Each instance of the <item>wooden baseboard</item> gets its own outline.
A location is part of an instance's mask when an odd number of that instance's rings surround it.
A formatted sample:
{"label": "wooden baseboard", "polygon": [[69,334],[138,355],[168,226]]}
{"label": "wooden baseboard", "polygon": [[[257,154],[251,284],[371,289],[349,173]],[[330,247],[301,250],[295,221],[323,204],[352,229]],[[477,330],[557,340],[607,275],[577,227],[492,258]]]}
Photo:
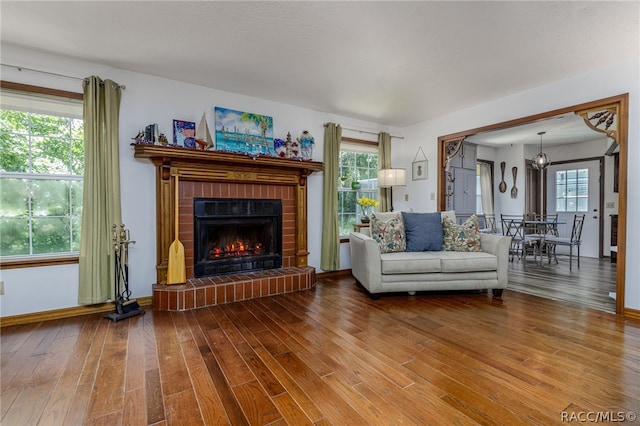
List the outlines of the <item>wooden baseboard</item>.
{"label": "wooden baseboard", "polygon": [[640,310],[633,309],[629,308],[625,308],[624,311],[624,317],[629,318],[640,320]]}
{"label": "wooden baseboard", "polygon": [[338,278],[342,277],[349,276],[352,274],[351,269],[344,269],[346,270],[331,271],[318,273],[316,274],[316,278]]}
{"label": "wooden baseboard", "polygon": [[[90,314],[110,312],[114,310],[114,302],[74,307],[55,310],[32,313],[5,317],[0,317],[0,327],[26,324],[50,320],[66,318]],[[152,296],[145,296],[147,297],[135,298],[138,303],[142,306],[152,306]]]}

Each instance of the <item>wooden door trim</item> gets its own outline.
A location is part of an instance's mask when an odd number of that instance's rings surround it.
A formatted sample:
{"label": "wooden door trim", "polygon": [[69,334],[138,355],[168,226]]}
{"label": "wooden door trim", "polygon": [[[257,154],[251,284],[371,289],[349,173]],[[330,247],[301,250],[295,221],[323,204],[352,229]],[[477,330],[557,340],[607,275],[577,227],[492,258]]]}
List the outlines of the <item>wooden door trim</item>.
{"label": "wooden door trim", "polygon": [[616,293],[616,314],[625,316],[625,295],[626,251],[627,197],[628,151],[629,140],[628,135],[629,93],[611,97],[562,108],[524,117],[467,130],[438,137],[437,208],[444,211],[446,200],[446,177],[445,164],[447,149],[450,144],[480,132],[504,129],[543,120],[558,115],[613,106],[617,107],[617,142],[619,146],[619,184],[618,199],[619,207],[618,211],[619,229],[617,274]]}

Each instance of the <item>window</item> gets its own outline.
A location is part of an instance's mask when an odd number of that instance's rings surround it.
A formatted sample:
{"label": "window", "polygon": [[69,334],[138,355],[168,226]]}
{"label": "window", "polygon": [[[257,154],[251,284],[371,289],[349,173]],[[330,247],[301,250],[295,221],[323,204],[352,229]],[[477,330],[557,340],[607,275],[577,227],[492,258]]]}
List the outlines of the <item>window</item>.
{"label": "window", "polygon": [[579,169],[575,170],[565,170],[556,172],[556,211],[561,212],[586,212],[588,209],[588,169]]}
{"label": "window", "polygon": [[481,215],[483,214],[482,203],[482,190],[481,181],[480,170],[480,166],[478,163],[477,167],[476,184],[476,213],[477,215]]}
{"label": "window", "polygon": [[378,150],[377,143],[347,139],[343,138],[340,147],[339,181],[338,196],[338,215],[340,236],[345,236],[354,230],[354,224],[358,223],[362,215],[362,211],[356,200],[364,196],[377,200],[379,199],[377,184],[378,158]]}
{"label": "window", "polygon": [[[81,221],[84,161],[84,140],[81,100],[26,91],[6,90],[3,82],[0,116],[0,254],[1,260],[28,259],[65,255],[76,255],[79,250]],[[80,94],[71,94],[78,98],[82,99]]]}

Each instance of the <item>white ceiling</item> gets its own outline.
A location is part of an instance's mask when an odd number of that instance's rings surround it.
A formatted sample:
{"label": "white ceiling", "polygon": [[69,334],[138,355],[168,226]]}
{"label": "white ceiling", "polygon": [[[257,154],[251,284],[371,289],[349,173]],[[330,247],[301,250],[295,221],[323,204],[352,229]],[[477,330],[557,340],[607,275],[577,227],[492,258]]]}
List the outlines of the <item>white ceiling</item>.
{"label": "white ceiling", "polygon": [[[543,146],[556,145],[561,145],[599,140],[603,142],[603,152],[611,141],[601,132],[597,132],[589,128],[581,117],[573,113],[567,113],[553,117],[508,128],[482,132],[467,137],[467,141],[487,146],[498,147],[512,144],[539,145],[540,141],[539,132],[545,132],[542,138]],[[611,130],[616,128],[612,125]]]}
{"label": "white ceiling", "polygon": [[120,68],[371,121],[390,126],[402,127],[615,63],[639,56],[639,1],[500,2],[362,1],[237,2],[99,1],[1,1],[1,41]]}

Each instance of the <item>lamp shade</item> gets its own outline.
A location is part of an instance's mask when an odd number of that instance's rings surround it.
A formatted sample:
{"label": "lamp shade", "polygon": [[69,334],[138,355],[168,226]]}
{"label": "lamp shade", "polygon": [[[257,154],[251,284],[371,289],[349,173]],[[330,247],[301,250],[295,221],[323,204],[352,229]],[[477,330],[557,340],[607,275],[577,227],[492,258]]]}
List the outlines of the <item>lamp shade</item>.
{"label": "lamp shade", "polygon": [[382,169],[378,171],[378,187],[383,188],[387,188],[395,186],[406,186],[406,169]]}

